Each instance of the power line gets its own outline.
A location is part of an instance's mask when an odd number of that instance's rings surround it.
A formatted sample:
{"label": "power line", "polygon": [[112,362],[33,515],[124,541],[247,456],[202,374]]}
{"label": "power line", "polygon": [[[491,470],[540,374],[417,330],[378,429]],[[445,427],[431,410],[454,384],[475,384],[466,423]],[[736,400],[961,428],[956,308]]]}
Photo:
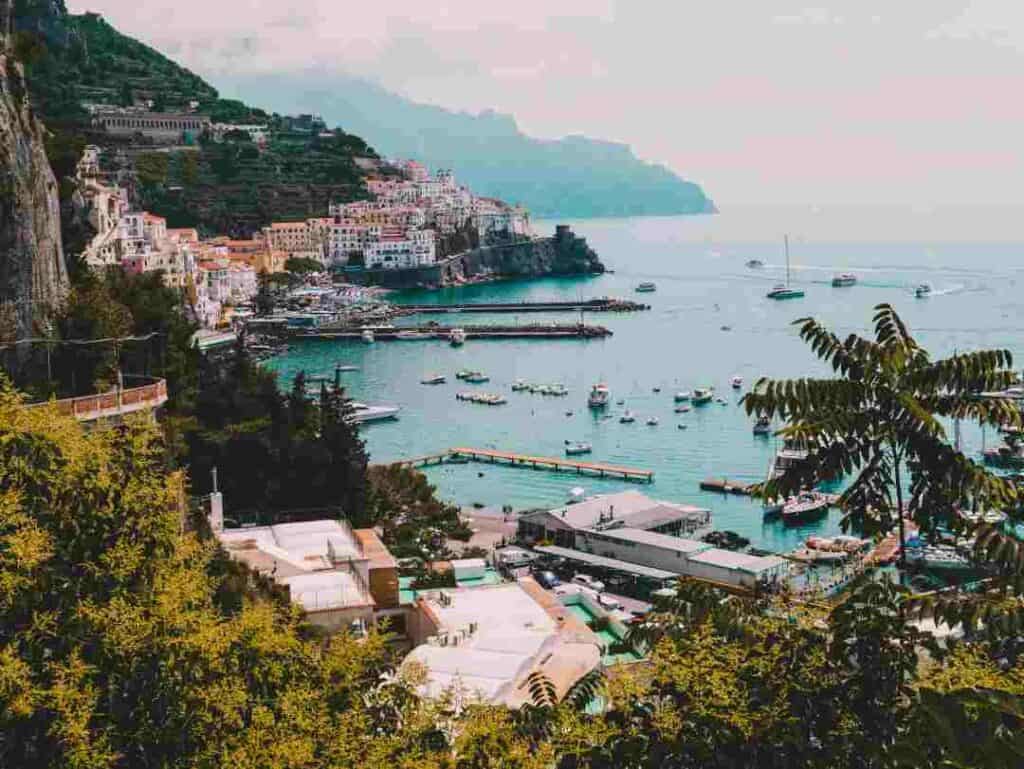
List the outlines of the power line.
{"label": "power line", "polygon": [[13,349],[20,345],[29,344],[62,345],[84,346],[116,342],[137,341],[147,341],[155,337],[163,336],[165,332],[150,332],[149,334],[138,336],[115,337],[95,339],[69,339],[65,340],[41,338],[28,338],[20,340],[16,340],[13,344],[0,346],[0,350]]}

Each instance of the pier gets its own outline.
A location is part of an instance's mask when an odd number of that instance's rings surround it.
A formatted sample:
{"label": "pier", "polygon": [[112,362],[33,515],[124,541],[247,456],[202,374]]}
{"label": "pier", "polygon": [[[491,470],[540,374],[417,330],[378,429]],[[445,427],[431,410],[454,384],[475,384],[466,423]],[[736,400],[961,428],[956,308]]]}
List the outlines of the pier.
{"label": "pier", "polygon": [[617,478],[628,481],[644,483],[652,483],[654,478],[653,471],[634,468],[568,459],[535,456],[495,450],[457,447],[444,452],[398,461],[390,464],[415,468],[452,462],[466,462],[471,461],[558,472],[564,472],[597,477]]}
{"label": "pier", "polygon": [[411,314],[478,313],[520,313],[543,312],[628,312],[649,310],[651,306],[629,300],[606,297],[605,298],[571,301],[525,302],[515,303],[473,303],[451,304],[397,305],[395,308]]}
{"label": "pier", "polygon": [[707,478],[700,482],[700,489],[706,491],[710,491],[729,494],[751,496],[754,488],[757,484],[750,484],[737,481],[731,481],[727,479],[711,478]]}
{"label": "pier", "polygon": [[[531,324],[527,325],[485,325],[461,326],[467,339],[595,339],[611,336],[613,332],[605,327],[580,324]],[[416,332],[420,341],[437,340],[448,341],[453,326],[427,325],[397,327],[390,329],[372,328],[375,341],[418,341],[406,335],[398,336],[403,332]],[[297,333],[293,338],[301,339],[340,340],[361,340],[363,328],[354,329],[322,330]]]}

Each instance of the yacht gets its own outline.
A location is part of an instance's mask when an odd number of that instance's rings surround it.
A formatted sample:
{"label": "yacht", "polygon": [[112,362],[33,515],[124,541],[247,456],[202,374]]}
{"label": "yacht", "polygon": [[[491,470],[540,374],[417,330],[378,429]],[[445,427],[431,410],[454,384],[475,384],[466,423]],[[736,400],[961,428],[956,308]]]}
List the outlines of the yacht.
{"label": "yacht", "polygon": [[631,424],[635,422],[635,416],[631,412],[627,410],[623,414],[618,421],[623,424]]}
{"label": "yacht", "polygon": [[758,259],[751,259],[746,262],[746,267],[753,269],[758,269],[764,267],[764,262]]}
{"label": "yacht", "polygon": [[688,391],[684,390],[676,393],[673,400],[677,403],[689,402],[693,395]]}
{"label": "yacht", "polygon": [[703,405],[712,401],[714,397],[714,389],[709,387],[707,388],[695,388],[692,397],[692,403],[695,405]]}
{"label": "yacht", "polygon": [[603,408],[607,406],[610,398],[610,391],[606,384],[600,383],[593,386],[588,399],[588,406],[592,408]]}
{"label": "yacht", "polygon": [[467,376],[463,377],[464,381],[474,384],[482,384],[490,381],[488,376],[480,372],[470,372]]}
{"label": "yacht", "polygon": [[652,282],[640,282],[636,287],[635,291],[640,293],[655,292],[656,290],[656,284]]}
{"label": "yacht", "polygon": [[648,418],[646,422],[647,426],[656,426],[660,423],[657,417],[651,416],[653,417]]}
{"label": "yacht", "polygon": [[837,274],[832,278],[832,287],[847,287],[855,285],[858,281],[856,274],[845,272]]}
{"label": "yacht", "polygon": [[829,499],[825,496],[816,492],[804,492],[786,501],[782,508],[783,521],[788,524],[795,524],[818,518],[826,513],[829,506]]}
{"label": "yacht", "polygon": [[592,452],[592,444],[585,442],[567,442],[565,446],[565,455],[570,456],[588,454]]}
{"label": "yacht", "polygon": [[800,289],[794,289],[790,287],[790,265],[789,246],[788,235],[784,240],[785,245],[786,263],[786,282],[783,284],[777,284],[768,292],[767,297],[778,300],[797,298],[802,298],[804,295],[804,291]]}
{"label": "yacht", "polygon": [[758,418],[753,428],[753,435],[768,435],[771,431],[771,421],[769,417],[765,415],[758,416]]}
{"label": "yacht", "polygon": [[909,564],[932,570],[940,570],[951,571],[964,570],[972,568],[971,562],[952,547],[933,545],[926,545],[922,547],[908,547],[906,551],[906,559]]}
{"label": "yacht", "polygon": [[443,375],[431,375],[421,380],[421,384],[428,385],[433,385],[444,384],[446,381],[446,377]]}
{"label": "yacht", "polygon": [[739,376],[734,376],[731,380],[731,385],[733,389],[740,389],[743,384],[743,378]]}
{"label": "yacht", "polygon": [[771,461],[767,477],[769,481],[780,477],[789,469],[807,460],[809,453],[805,446],[796,441],[787,440],[781,449],[776,452]]}
{"label": "yacht", "polygon": [[451,346],[456,347],[463,345],[467,339],[465,330],[461,328],[454,328],[450,330],[449,339]]}
{"label": "yacht", "polygon": [[349,418],[353,423],[365,423],[384,420],[396,419],[400,411],[400,407],[386,406],[373,406],[357,402],[353,402],[349,405],[353,408]]}
{"label": "yacht", "polygon": [[361,334],[361,338],[364,343],[370,344],[375,342],[375,338],[374,333],[371,329],[364,329]]}
{"label": "yacht", "polygon": [[933,290],[930,284],[926,283],[922,283],[914,289],[915,297],[918,298],[923,298],[927,297],[931,294]]}

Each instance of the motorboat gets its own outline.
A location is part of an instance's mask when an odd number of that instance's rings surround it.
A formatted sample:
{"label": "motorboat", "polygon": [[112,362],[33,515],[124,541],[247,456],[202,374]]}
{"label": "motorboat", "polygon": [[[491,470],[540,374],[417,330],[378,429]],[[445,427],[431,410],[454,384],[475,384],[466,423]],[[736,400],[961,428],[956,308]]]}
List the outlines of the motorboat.
{"label": "motorboat", "polygon": [[351,406],[352,410],[348,418],[353,422],[358,424],[385,420],[396,419],[400,411],[400,407],[388,406],[374,406],[352,401]]}
{"label": "motorboat", "polygon": [[620,399],[616,401],[616,405],[622,406],[625,402],[624,399]]}
{"label": "motorboat", "polygon": [[371,344],[375,342],[375,337],[374,332],[370,329],[364,329],[361,334],[361,338],[364,343]]}
{"label": "motorboat", "polygon": [[740,389],[743,384],[743,378],[740,376],[734,376],[731,380],[731,385],[733,389]]}
{"label": "motorboat", "polygon": [[657,386],[653,387],[652,388],[652,392],[656,394],[661,392],[661,388]]}
{"label": "motorboat", "polygon": [[695,388],[692,397],[692,403],[695,405],[704,405],[712,401],[714,397],[714,389],[709,387],[707,388]]}
{"label": "motorboat", "polygon": [[832,287],[847,287],[855,285],[858,281],[856,274],[847,272],[837,274],[832,278]]}
{"label": "motorboat", "polygon": [[769,417],[765,415],[761,415],[757,419],[752,430],[754,435],[768,435],[771,431],[771,421]]}
{"label": "motorboat", "polygon": [[352,372],[359,371],[361,367],[354,365],[338,365],[334,370],[341,372]]}
{"label": "motorboat", "polygon": [[588,397],[588,406],[591,408],[603,408],[608,405],[610,398],[610,391],[606,384],[600,383],[594,385]]}
{"label": "motorboat", "polygon": [[620,417],[619,422],[623,424],[631,424],[635,422],[635,416],[628,410]]}
{"label": "motorboat", "polygon": [[480,372],[471,372],[466,376],[464,377],[464,381],[473,384],[482,384],[490,381],[490,378],[486,375]]}
{"label": "motorboat", "polygon": [[767,294],[767,298],[779,300],[799,298],[804,297],[804,291],[800,289],[794,289],[790,287],[790,260],[788,236],[784,238],[786,262],[786,282],[775,285]]}
{"label": "motorboat", "polygon": [[640,282],[636,287],[635,291],[638,292],[643,293],[656,292],[656,284],[652,282]]}
{"label": "motorboat", "polygon": [[465,330],[461,328],[452,328],[449,334],[449,341],[452,347],[457,347],[463,345],[467,338]]}
{"label": "motorboat", "polygon": [[567,442],[565,446],[565,454],[569,456],[588,454],[592,452],[592,444],[585,442]]}
{"label": "motorboat", "polygon": [[938,545],[925,545],[920,547],[908,547],[905,554],[908,564],[931,570],[942,571],[955,571],[971,569],[973,564],[953,547]]}
{"label": "motorboat", "polygon": [[677,427],[677,429],[681,430],[685,430],[687,429],[687,425],[685,424],[678,424]]}
{"label": "motorboat", "polygon": [[745,263],[746,267],[753,269],[758,269],[764,267],[764,262],[758,259],[750,259]]}
{"label": "motorboat", "polygon": [[933,290],[931,285],[927,283],[923,283],[914,288],[914,293],[916,298],[923,298],[927,297],[931,295]]}
{"label": "motorboat", "polygon": [[512,384],[511,388],[513,392],[518,392],[529,391],[531,388],[531,386],[523,380],[519,379]]}
{"label": "motorboat", "polygon": [[993,466],[1005,468],[1024,468],[1024,444],[1013,442],[1008,444],[988,449],[983,452],[983,458],[985,463]]}
{"label": "motorboat", "polygon": [[830,503],[826,496],[816,492],[804,492],[787,500],[782,507],[782,516],[785,523],[790,524],[800,523],[818,518],[826,513]]}
{"label": "motorboat", "polygon": [[674,409],[675,413],[687,413],[691,411],[691,407],[687,405],[683,404],[678,406]]}
{"label": "motorboat", "polygon": [[716,402],[720,405],[727,405],[727,400],[721,397],[717,397],[719,398],[716,398]]}
{"label": "motorboat", "polygon": [[647,426],[656,426],[660,423],[657,417],[651,416],[653,417],[648,418],[646,422]]}
{"label": "motorboat", "polygon": [[691,400],[693,394],[688,391],[684,390],[676,393],[674,397],[674,402],[679,403],[686,402]]}
{"label": "motorboat", "polygon": [[476,372],[472,372],[474,371],[464,369],[459,371],[455,374],[456,378],[460,380],[465,380]]}
{"label": "motorboat", "polygon": [[437,374],[429,376],[421,380],[421,384],[428,385],[435,385],[444,384],[446,381],[446,376]]}

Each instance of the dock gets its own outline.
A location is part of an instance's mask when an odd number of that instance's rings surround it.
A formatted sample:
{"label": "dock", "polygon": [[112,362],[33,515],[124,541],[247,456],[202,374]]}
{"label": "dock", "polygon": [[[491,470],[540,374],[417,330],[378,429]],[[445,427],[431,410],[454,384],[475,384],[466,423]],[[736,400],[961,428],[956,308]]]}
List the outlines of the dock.
{"label": "dock", "polygon": [[[612,331],[603,326],[579,324],[532,324],[528,325],[488,325],[460,326],[468,340],[475,339],[594,339],[612,336]],[[422,341],[449,340],[453,326],[428,325],[396,327],[392,329],[372,328],[375,341],[417,341],[397,335],[401,332],[418,332]],[[294,334],[293,338],[327,340],[361,340],[363,328],[309,331]]]}
{"label": "dock", "polygon": [[605,298],[571,301],[526,302],[514,303],[478,303],[396,305],[395,309],[412,314],[481,313],[521,313],[544,312],[628,312],[650,310],[650,305],[617,298],[605,297]]}
{"label": "dock", "polygon": [[616,478],[632,482],[653,483],[654,475],[653,471],[628,467],[567,459],[536,456],[488,449],[457,447],[444,452],[398,461],[390,464],[414,468],[459,461],[464,462],[470,461],[506,465],[531,469],[570,473],[606,478]]}

